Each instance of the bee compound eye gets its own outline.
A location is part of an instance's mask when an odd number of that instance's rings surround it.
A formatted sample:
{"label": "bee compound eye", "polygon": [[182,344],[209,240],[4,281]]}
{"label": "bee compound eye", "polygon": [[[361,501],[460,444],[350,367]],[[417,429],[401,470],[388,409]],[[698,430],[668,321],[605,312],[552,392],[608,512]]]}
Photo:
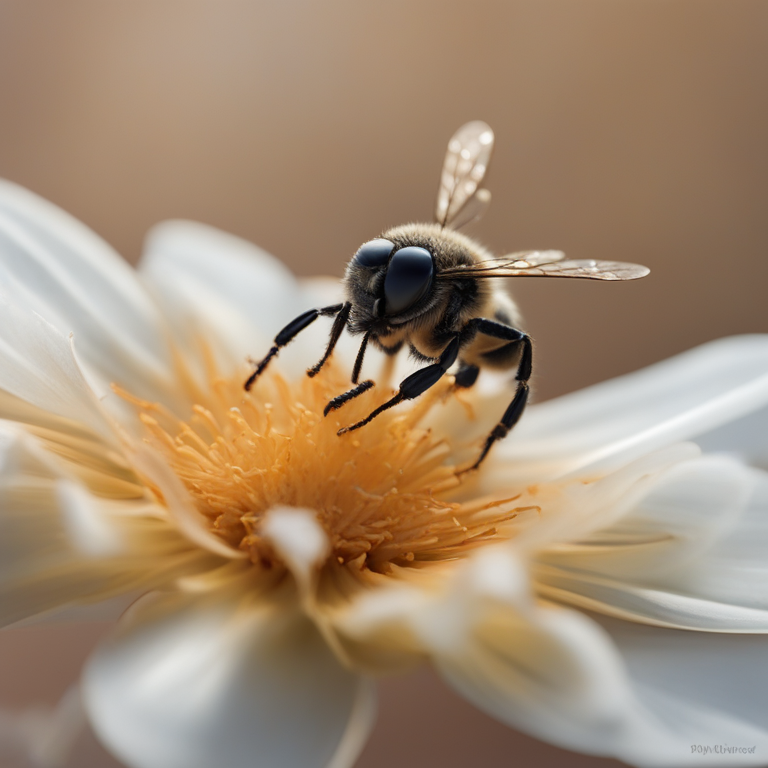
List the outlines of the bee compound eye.
{"label": "bee compound eye", "polygon": [[354,257],[354,261],[357,265],[365,267],[377,267],[385,265],[395,246],[391,241],[381,238],[370,241],[362,245]]}
{"label": "bee compound eye", "polygon": [[384,293],[387,315],[395,315],[408,309],[421,299],[428,291],[431,285],[434,272],[434,268],[432,256],[426,249],[414,246],[408,246],[396,251],[389,263],[384,283]]}

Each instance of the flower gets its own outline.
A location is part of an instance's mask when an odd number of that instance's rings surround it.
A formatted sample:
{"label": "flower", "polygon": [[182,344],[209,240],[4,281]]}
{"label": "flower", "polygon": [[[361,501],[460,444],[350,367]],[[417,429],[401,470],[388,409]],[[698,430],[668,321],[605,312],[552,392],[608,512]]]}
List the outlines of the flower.
{"label": "flower", "polygon": [[620,379],[534,407],[475,474],[455,475],[509,399],[509,391],[493,385],[458,395],[447,381],[420,399],[392,409],[358,432],[337,438],[336,430],[382,400],[383,383],[324,420],[321,407],[344,386],[353,353],[341,343],[333,366],[311,381],[302,371],[316,357],[327,329],[313,327],[291,344],[250,395],[243,392],[247,354],[259,354],[282,324],[309,307],[328,304],[339,287],[332,281],[296,281],[279,263],[243,241],[197,224],[172,222],[154,229],[138,274],[77,221],[23,189],[6,183],[0,187],[0,436],[3,460],[0,478],[0,616],[3,626],[75,606],[140,595],[83,671],[82,700],[93,728],[107,747],[133,768],[206,768],[211,765],[348,766],[354,762],[374,718],[373,676],[427,660],[460,692],[494,717],[566,748],[617,757],[634,765],[764,765],[768,751],[766,664],[768,621],[767,561],[768,461],[768,338],[756,336],[719,341]]}

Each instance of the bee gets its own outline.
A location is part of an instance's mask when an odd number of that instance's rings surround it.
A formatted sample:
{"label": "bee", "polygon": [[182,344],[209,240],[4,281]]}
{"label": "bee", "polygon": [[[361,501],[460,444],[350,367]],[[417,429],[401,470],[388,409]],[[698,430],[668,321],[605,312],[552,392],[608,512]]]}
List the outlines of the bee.
{"label": "bee", "polygon": [[366,348],[371,343],[391,357],[407,345],[412,355],[426,365],[401,381],[397,393],[360,421],[337,431],[341,435],[364,427],[385,410],[424,394],[455,366],[454,386],[466,388],[475,384],[481,368],[516,369],[514,393],[509,406],[488,435],[476,461],[463,472],[479,467],[495,442],[505,437],[519,420],[527,403],[533,359],[532,337],[520,329],[521,317],[511,297],[491,278],[528,277],[565,277],[616,281],[642,278],[650,272],[645,266],[612,261],[566,260],[563,252],[554,250],[517,252],[496,258],[479,244],[457,230],[480,217],[490,205],[491,193],[481,186],[493,149],[494,135],[490,127],[480,120],[464,124],[449,141],[438,189],[434,224],[408,224],[391,228],[361,246],[346,267],[344,280],[345,302],[306,311],[283,328],[275,337],[273,346],[244,384],[248,391],[281,349],[319,317],[335,317],[326,350],[319,361],[306,374],[316,376],[330,357],[343,331],[363,336],[350,379],[353,387],[327,403],[325,416],[374,386],[373,380],[359,381]]}

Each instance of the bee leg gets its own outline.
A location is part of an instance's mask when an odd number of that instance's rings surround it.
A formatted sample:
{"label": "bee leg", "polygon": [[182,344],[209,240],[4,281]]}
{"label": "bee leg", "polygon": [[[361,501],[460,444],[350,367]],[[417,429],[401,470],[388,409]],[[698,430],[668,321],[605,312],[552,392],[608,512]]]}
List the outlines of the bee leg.
{"label": "bee leg", "polygon": [[324,416],[327,416],[331,411],[336,410],[342,406],[347,402],[353,399],[374,386],[373,380],[366,380],[349,390],[329,401],[324,410]]}
{"label": "bee leg", "polygon": [[506,410],[500,421],[494,428],[489,435],[481,452],[477,460],[472,466],[457,473],[460,474],[478,468],[489,452],[493,444],[498,440],[503,439],[517,422],[522,414],[527,401],[529,390],[527,383],[523,382],[518,382],[518,386],[516,392],[515,397]]}
{"label": "bee leg", "polygon": [[339,435],[358,429],[366,425],[382,412],[398,404],[404,400],[408,400],[416,398],[439,381],[453,364],[457,358],[460,346],[460,338],[456,335],[448,345],[440,356],[437,362],[411,374],[401,382],[398,393],[388,401],[374,410],[369,416],[353,425],[338,430]]}
{"label": "bee leg", "polygon": [[[331,411],[336,410],[351,400],[374,386],[375,382],[371,379],[358,383],[364,357],[371,334],[370,330],[364,337],[357,355],[353,370],[352,381],[356,386],[329,401],[324,410],[324,415],[328,415]],[[395,356],[402,346],[402,341],[391,347],[385,347],[379,343],[379,346],[386,355],[385,372],[391,373],[391,366]],[[389,379],[389,373],[384,379],[386,385]]]}
{"label": "bee leg", "polygon": [[347,402],[353,399],[374,386],[375,382],[372,380],[366,380],[361,383],[358,382],[371,331],[368,331],[363,338],[354,364],[352,376],[352,381],[356,386],[329,401],[324,410],[324,416],[327,416],[331,411],[336,410],[341,407]]}
{"label": "bee leg", "polygon": [[337,315],[332,326],[329,341],[325,353],[318,363],[307,371],[308,377],[314,377],[321,369],[331,355],[347,323],[351,308],[351,303],[346,302]]}
{"label": "bee leg", "polygon": [[354,385],[358,383],[360,374],[362,367],[364,358],[371,332],[369,330],[364,336],[355,361],[351,380]]}
{"label": "bee leg", "polygon": [[[255,370],[243,385],[246,391],[250,390],[255,381],[263,372],[271,360],[278,354],[279,350],[290,342],[296,335],[307,327],[320,316],[334,316],[346,310],[347,316],[351,307],[350,303],[342,303],[318,309],[312,309],[300,315],[283,328],[274,339],[274,344],[268,353],[257,366]],[[333,340],[333,331],[332,336],[333,345],[329,345],[330,349],[327,353],[329,356],[341,332],[341,328],[335,340]],[[325,362],[326,356],[321,362]]]}
{"label": "bee leg", "polygon": [[528,334],[498,322],[476,317],[468,323],[464,330],[469,334],[480,333],[488,336],[510,341],[489,355],[506,355],[514,351],[519,346],[523,346],[516,374],[517,386],[514,398],[504,413],[500,421],[490,433],[476,462],[470,467],[458,473],[458,474],[478,468],[496,441],[504,438],[515,425],[521,416],[527,402],[529,391],[528,384],[532,371],[532,343]]}

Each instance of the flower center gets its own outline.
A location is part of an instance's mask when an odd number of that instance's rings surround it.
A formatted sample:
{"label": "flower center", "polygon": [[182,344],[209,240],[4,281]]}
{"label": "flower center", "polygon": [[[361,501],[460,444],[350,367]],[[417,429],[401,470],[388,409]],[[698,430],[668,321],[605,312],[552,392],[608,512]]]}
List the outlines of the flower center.
{"label": "flower center", "polygon": [[461,481],[451,460],[451,447],[421,425],[427,413],[442,400],[453,395],[450,381],[441,382],[420,399],[383,413],[362,429],[338,437],[337,429],[361,419],[387,398],[377,386],[325,418],[322,411],[329,400],[349,387],[348,380],[331,364],[320,376],[290,384],[273,372],[265,374],[251,393],[244,392],[242,378],[212,380],[209,402],[195,406],[188,422],[179,421],[161,406],[120,394],[138,406],[153,443],[180,479],[211,526],[230,545],[246,551],[254,564],[271,568],[275,554],[260,533],[260,523],[271,508],[288,506],[313,509],[330,542],[331,561],[386,573],[392,564],[414,566],[462,556],[477,546],[506,535],[503,525],[525,511],[538,512],[538,507],[514,505],[521,498],[456,500]]}

